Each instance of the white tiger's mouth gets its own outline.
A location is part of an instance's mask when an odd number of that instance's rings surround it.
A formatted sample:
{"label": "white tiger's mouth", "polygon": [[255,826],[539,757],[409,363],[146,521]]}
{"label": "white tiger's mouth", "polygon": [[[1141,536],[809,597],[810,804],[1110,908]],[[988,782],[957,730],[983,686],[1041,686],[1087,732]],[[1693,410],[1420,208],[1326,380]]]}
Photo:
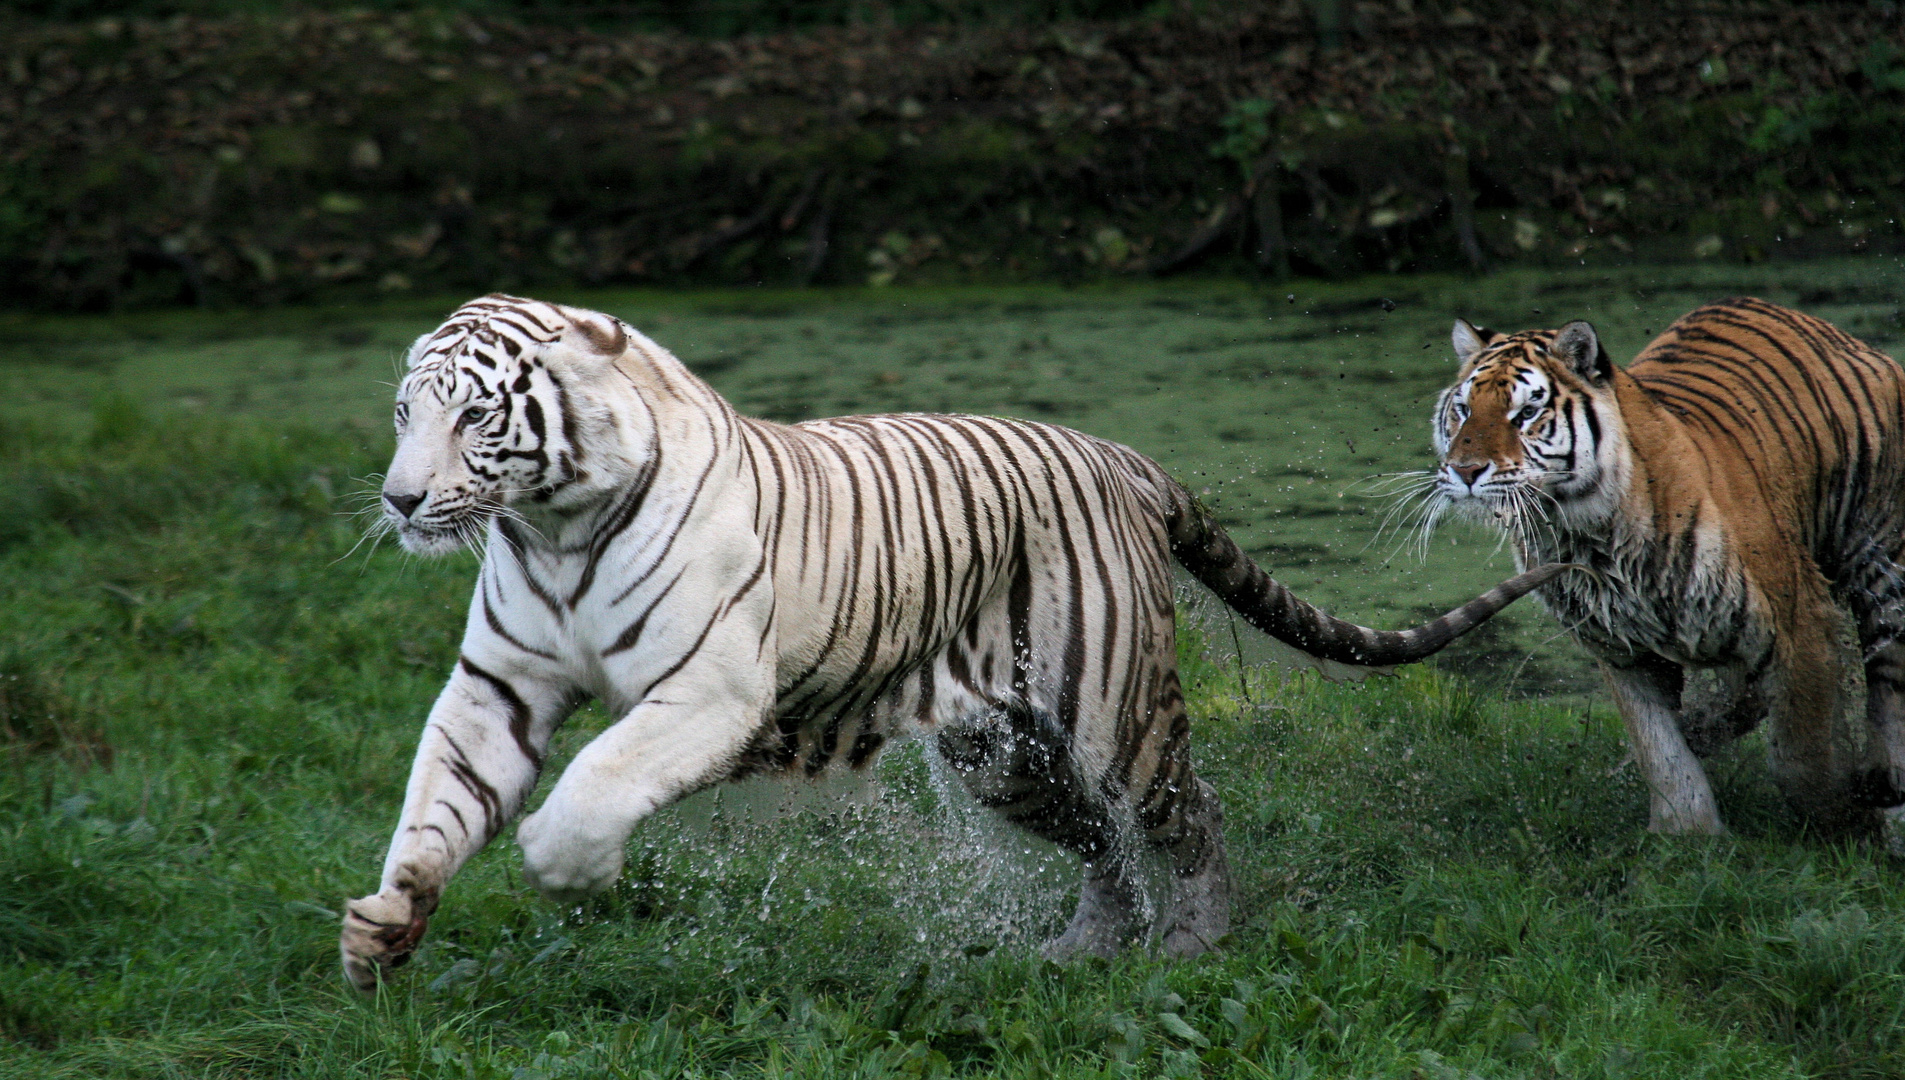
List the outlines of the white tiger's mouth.
{"label": "white tiger's mouth", "polygon": [[442,530],[405,526],[396,530],[399,543],[406,551],[421,555],[440,555],[449,554],[471,546],[468,540],[461,532],[454,530]]}
{"label": "white tiger's mouth", "polygon": [[450,554],[460,550],[479,547],[486,531],[490,515],[480,510],[472,510],[449,520],[413,521],[406,522],[394,520],[394,516],[387,516],[386,520],[394,529],[400,546],[410,553],[429,556]]}

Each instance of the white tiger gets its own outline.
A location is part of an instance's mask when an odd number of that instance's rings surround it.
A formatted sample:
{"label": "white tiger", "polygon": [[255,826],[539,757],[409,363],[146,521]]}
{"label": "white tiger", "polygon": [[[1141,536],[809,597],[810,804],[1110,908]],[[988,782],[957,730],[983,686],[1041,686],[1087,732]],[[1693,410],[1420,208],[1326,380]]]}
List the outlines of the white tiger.
{"label": "white tiger", "polygon": [[1168,954],[1197,954],[1225,933],[1230,900],[1219,805],[1210,786],[1194,777],[1175,654],[1172,554],[1261,629],[1319,658],[1369,666],[1413,661],[1433,652],[1553,574],[1532,570],[1418,630],[1386,634],[1337,621],[1297,599],[1259,570],[1159,466],[1130,449],[1057,427],[1001,418],[911,415],[849,417],[785,426],[742,417],[661,347],[607,316],[497,294],[471,302],[411,348],[396,407],[398,445],[383,488],[386,519],[409,551],[442,553],[483,535],[486,547],[459,660],[426,723],[378,893],[349,902],[340,946],[348,979],[363,990],[414,950],[450,876],[516,815],[534,786],[549,738],[578,702],[594,696],[621,719],[583,748],[518,834],[527,879],[547,896],[567,903],[610,884],[622,870],[625,841],[644,816],[696,790],[755,771],[811,776],[838,762],[863,767],[889,736],[924,733],[981,804],[1084,857],[1084,880],[1075,916],[1048,954],[1113,953],[1141,929],[1130,856],[1147,846],[1163,854],[1177,877],[1158,927]]}

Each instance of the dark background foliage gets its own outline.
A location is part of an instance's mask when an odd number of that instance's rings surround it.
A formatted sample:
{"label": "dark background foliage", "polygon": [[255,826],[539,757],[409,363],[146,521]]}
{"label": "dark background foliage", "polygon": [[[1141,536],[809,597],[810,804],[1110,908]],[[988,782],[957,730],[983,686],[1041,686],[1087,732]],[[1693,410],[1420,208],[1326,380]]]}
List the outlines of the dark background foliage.
{"label": "dark background foliage", "polygon": [[[437,3],[418,3],[413,0],[370,0],[350,6],[380,13],[434,10],[513,18],[531,22],[584,24],[628,29],[677,30],[706,35],[766,33],[800,27],[862,23],[994,23],[1131,17],[1160,6],[1156,0],[638,0],[590,3],[573,0],[449,0]],[[276,0],[14,0],[0,4],[0,10],[35,19],[64,20],[135,16],[278,14],[304,6]]]}
{"label": "dark background foliage", "polygon": [[84,309],[171,302],[272,302],[327,293],[651,282],[884,282],[1172,272],[1215,259],[1270,274],[1485,267],[1501,261],[1713,257],[1751,259],[1896,244],[1905,50],[1895,10],[1874,4],[1675,6],[1624,0],[1591,6],[1255,3],[1206,7],[1107,0],[1026,0],[1018,4],[795,2],[581,7],[485,2],[428,10],[368,7],[341,14],[243,3],[15,3],[0,46],[0,263],[16,303]]}

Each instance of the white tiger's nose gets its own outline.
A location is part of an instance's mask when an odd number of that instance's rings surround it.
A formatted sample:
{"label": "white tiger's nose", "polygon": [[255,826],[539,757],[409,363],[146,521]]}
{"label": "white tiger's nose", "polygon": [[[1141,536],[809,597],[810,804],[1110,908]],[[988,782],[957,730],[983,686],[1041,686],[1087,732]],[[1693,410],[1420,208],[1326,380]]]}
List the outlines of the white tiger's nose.
{"label": "white tiger's nose", "polygon": [[382,495],[384,501],[390,507],[404,520],[408,520],[413,512],[425,500],[425,493],[396,493],[385,489]]}

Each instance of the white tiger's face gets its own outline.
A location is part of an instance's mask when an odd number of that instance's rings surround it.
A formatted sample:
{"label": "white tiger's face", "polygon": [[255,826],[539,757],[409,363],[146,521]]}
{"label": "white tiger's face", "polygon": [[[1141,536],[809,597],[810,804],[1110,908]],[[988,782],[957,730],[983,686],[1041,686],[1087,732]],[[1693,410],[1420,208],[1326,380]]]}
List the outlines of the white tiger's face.
{"label": "white tiger's face", "polygon": [[405,549],[422,554],[441,554],[480,542],[491,518],[524,504],[560,507],[566,493],[583,474],[576,358],[569,353],[619,354],[627,336],[618,322],[604,327],[555,307],[497,296],[470,302],[410,349],[408,373],[399,386],[395,411],[397,447],[383,485],[381,510]]}

